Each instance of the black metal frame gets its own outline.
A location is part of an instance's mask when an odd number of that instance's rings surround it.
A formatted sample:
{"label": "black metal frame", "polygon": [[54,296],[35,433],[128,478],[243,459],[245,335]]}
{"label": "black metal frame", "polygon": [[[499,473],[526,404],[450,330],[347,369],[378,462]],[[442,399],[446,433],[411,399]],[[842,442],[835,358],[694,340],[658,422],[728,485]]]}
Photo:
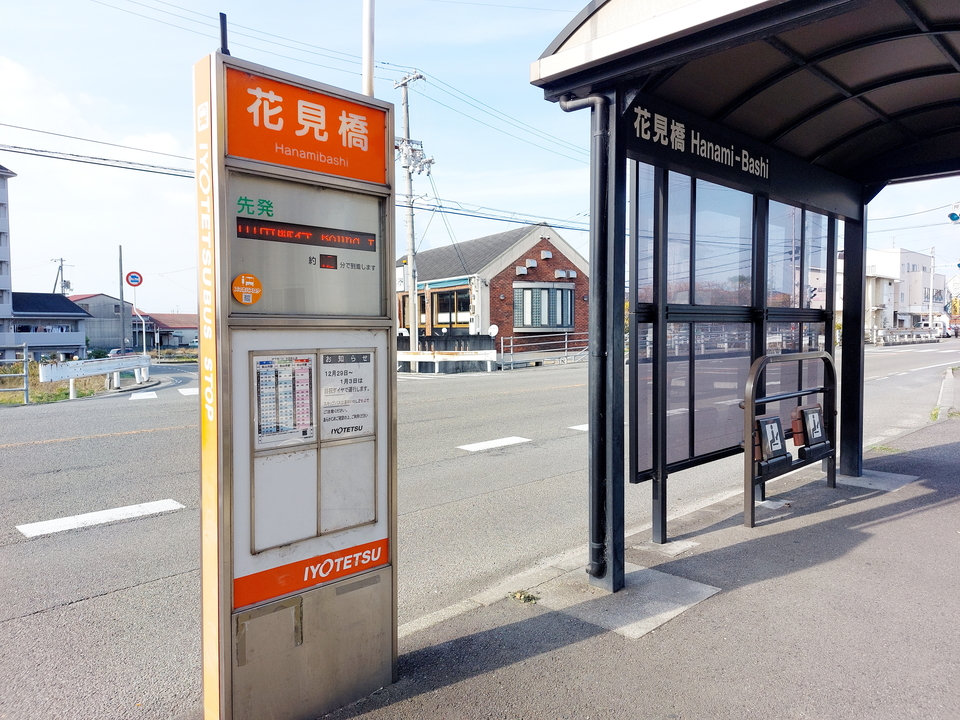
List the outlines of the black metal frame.
{"label": "black metal frame", "polygon": [[[631,152],[614,160],[614,166],[626,166],[631,211],[627,220],[629,235],[630,354],[629,359],[629,483],[651,482],[652,506],[652,542],[667,543],[667,477],[672,473],[744,452],[743,444],[718,449],[698,456],[694,451],[696,437],[694,412],[696,393],[695,353],[692,338],[688,352],[688,458],[667,462],[667,388],[668,366],[667,330],[670,323],[687,323],[692,329],[699,323],[738,323],[751,325],[751,363],[765,357],[767,330],[770,323],[796,323],[797,340],[802,348],[804,327],[812,322],[824,324],[825,352],[833,353],[833,330],[834,294],[827,290],[826,309],[767,307],[767,249],[769,214],[769,198],[754,193],[752,230],[751,306],[697,306],[695,293],[697,186],[698,174],[688,173],[691,178],[690,227],[690,303],[680,304],[667,303],[668,247],[669,169],[653,164],[653,302],[638,304],[640,256],[638,178],[639,159]],[[652,468],[640,468],[639,403],[638,399],[640,366],[649,362],[639,357],[641,324],[653,324],[652,373],[653,377],[651,442]],[[826,286],[834,287],[836,267],[835,259],[838,224],[836,216],[810,208],[827,217],[826,266]],[[796,202],[789,203],[802,210],[798,270],[802,283],[807,267],[806,206]],[[805,376],[802,353],[788,353],[784,359],[798,363],[796,392],[804,391]],[[759,378],[757,390],[764,395],[764,378]],[[802,289],[800,303],[804,304]]]}

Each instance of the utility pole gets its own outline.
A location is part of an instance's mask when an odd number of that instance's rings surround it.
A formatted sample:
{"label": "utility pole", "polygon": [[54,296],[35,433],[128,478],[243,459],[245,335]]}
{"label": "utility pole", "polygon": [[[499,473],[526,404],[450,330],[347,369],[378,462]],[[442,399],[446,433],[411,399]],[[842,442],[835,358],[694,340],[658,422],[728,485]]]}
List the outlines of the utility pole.
{"label": "utility pole", "polygon": [[67,296],[67,291],[71,289],[71,283],[65,279],[64,270],[65,258],[60,258],[58,259],[52,259],[51,262],[60,263],[52,292],[54,293],[58,292],[57,287],[59,283],[60,289],[60,294]]}
{"label": "utility pole", "polygon": [[935,260],[935,247],[931,247],[930,287],[929,308],[929,328],[932,334],[934,327],[933,310],[934,304],[934,277],[936,261]]}
{"label": "utility pole", "polygon": [[362,54],[362,93],[370,97],[374,97],[374,31],[375,27],[374,14],[375,0],[364,0],[362,18],[363,31]]}
{"label": "utility pole", "polygon": [[[410,139],[410,126],[408,92],[408,83],[425,78],[418,71],[403,78],[395,83],[395,88],[401,88],[403,113],[403,137],[398,139],[402,167],[405,171],[407,248],[407,256],[405,272],[405,283],[408,293],[408,320],[410,336],[410,351],[419,350],[419,301],[416,283],[414,215],[413,202],[413,186],[412,177],[414,172],[419,173],[428,168],[433,162],[433,158],[425,159],[421,142]],[[411,360],[410,367],[411,372],[418,372],[418,362]]]}
{"label": "utility pole", "polygon": [[122,253],[122,246],[119,246],[119,288],[120,310],[120,342],[121,358],[125,355],[126,342],[125,335],[125,307],[123,290],[124,280]]}

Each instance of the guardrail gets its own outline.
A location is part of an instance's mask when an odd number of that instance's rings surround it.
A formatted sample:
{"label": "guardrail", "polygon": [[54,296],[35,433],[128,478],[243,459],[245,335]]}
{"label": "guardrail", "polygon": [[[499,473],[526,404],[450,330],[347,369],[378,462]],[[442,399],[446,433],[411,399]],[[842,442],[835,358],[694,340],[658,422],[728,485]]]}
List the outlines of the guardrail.
{"label": "guardrail", "polygon": [[434,362],[434,373],[440,373],[440,362],[487,362],[487,372],[493,371],[493,366],[497,359],[497,351],[493,350],[456,351],[427,350],[423,351],[397,351],[397,362],[409,362],[413,368],[413,363],[417,363],[416,369],[419,371],[420,362]]}
{"label": "guardrail", "polygon": [[558,334],[502,337],[500,352],[501,368],[512,369],[519,364],[523,365],[548,362],[560,363],[579,362],[587,359],[589,348],[589,332],[568,332]]}
{"label": "guardrail", "polygon": [[939,342],[940,338],[936,335],[934,330],[930,329],[903,328],[905,329],[883,329],[878,332],[877,341],[878,345],[891,345],[912,344],[934,342]]}
{"label": "guardrail", "polygon": [[28,359],[29,351],[27,344],[7,347],[16,347],[22,349],[22,360],[12,359],[6,359],[0,360],[0,364],[11,364],[22,363],[22,373],[15,373],[5,374],[1,377],[22,377],[23,384],[19,387],[9,388],[0,388],[0,392],[23,392],[24,404],[29,404],[29,357]]}
{"label": "guardrail", "polygon": [[137,384],[148,381],[151,356],[142,354],[112,358],[97,359],[74,361],[45,363],[40,365],[40,382],[46,382],[69,379],[69,399],[76,399],[75,379],[100,375],[107,375],[107,387],[111,388],[111,374],[113,388],[120,388],[120,372],[124,370],[133,370]]}
{"label": "guardrail", "polygon": [[[744,526],[753,528],[755,523],[755,503],[765,499],[765,483],[778,476],[821,460],[826,461],[827,487],[836,487],[836,370],[831,356],[823,351],[762,356],[752,364],[746,380],[744,400],[741,406],[744,410]],[[767,365],[791,362],[799,363],[818,359],[824,366],[823,385],[775,395],[756,398],[760,377]],[[779,416],[757,416],[757,406],[823,393],[824,405],[801,406],[794,411],[792,433],[797,446],[798,432],[803,443],[798,450],[799,459],[795,461],[786,448],[786,434],[780,424]]]}

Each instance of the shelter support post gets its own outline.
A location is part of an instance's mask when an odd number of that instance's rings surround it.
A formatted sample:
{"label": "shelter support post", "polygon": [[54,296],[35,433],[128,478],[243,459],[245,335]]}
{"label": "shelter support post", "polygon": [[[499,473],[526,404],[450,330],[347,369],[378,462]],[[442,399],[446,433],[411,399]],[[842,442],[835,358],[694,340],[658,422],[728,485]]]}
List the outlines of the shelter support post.
{"label": "shelter support post", "polygon": [[840,473],[854,477],[861,477],[863,469],[863,428],[864,380],[865,280],[866,233],[866,207],[862,208],[861,222],[846,220],[844,236],[844,263],[840,400]]}
{"label": "shelter support post", "polygon": [[666,429],[667,397],[666,392],[667,352],[666,288],[667,278],[666,241],[666,221],[668,184],[666,169],[656,166],[654,173],[653,236],[653,292],[656,303],[656,312],[653,328],[655,336],[653,348],[653,386],[652,409],[654,421],[652,431],[652,462],[654,471],[652,481],[652,543],[663,544],[667,542],[667,444]]}
{"label": "shelter support post", "polygon": [[595,94],[581,99],[561,98],[560,107],[567,112],[591,107],[591,155],[589,332],[588,410],[589,424],[589,559],[587,570],[592,585],[614,592],[624,587],[623,395],[623,328],[624,244],[622,236],[611,245],[610,206],[610,175],[624,172],[609,163],[611,115],[615,110],[606,96]]}

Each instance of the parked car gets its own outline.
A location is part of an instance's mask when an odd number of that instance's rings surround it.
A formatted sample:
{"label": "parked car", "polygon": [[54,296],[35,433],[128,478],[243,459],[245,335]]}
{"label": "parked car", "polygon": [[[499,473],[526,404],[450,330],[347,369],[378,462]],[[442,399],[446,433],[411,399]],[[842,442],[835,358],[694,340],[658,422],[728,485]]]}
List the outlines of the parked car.
{"label": "parked car", "polygon": [[[950,327],[946,325],[941,321],[934,321],[933,325],[934,335],[939,338],[949,338],[953,336],[953,333]],[[923,329],[930,329],[930,322],[921,322],[919,327]]]}
{"label": "parked car", "polygon": [[137,350],[130,348],[126,348],[122,350],[119,348],[114,348],[107,353],[108,357],[119,357],[124,355],[137,354]]}

